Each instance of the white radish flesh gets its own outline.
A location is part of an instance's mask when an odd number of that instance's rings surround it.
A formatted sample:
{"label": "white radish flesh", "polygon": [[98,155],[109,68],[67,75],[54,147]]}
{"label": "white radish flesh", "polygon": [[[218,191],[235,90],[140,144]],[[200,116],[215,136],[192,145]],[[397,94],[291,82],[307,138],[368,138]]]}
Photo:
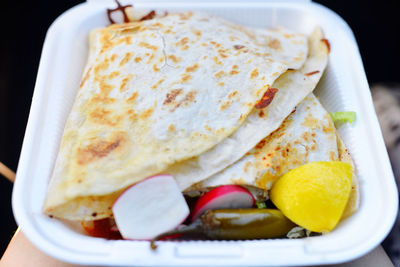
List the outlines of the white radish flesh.
{"label": "white radish flesh", "polygon": [[125,191],[121,195],[116,201],[112,208],[115,220],[121,235],[126,239],[145,240],[149,240],[160,234],[174,229],[182,223],[186,219],[189,214],[189,208],[173,177],[169,175],[158,175],[146,179],[130,187]]}

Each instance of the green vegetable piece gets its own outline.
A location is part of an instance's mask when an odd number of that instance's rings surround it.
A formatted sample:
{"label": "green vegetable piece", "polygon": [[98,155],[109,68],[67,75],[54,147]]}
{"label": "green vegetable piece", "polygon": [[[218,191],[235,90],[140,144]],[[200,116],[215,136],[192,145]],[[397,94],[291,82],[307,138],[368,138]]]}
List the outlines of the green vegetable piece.
{"label": "green vegetable piece", "polygon": [[155,241],[156,241],[165,237],[180,234],[191,234],[197,235],[201,234],[209,239],[220,240],[234,240],[275,238],[284,236],[296,225],[285,217],[282,212],[276,209],[262,209],[254,208],[252,209],[231,209],[209,210],[204,213],[201,217],[188,226],[183,226],[177,230],[170,231],[162,234],[153,239],[150,244],[152,249],[156,249]]}
{"label": "green vegetable piece", "polygon": [[261,209],[265,209],[266,207],[266,203],[264,202],[256,202],[256,204],[257,208]]}
{"label": "green vegetable piece", "polygon": [[351,124],[356,120],[356,113],[352,111],[348,111],[346,112],[336,112],[330,113],[330,115],[336,127],[337,127],[347,122]]}

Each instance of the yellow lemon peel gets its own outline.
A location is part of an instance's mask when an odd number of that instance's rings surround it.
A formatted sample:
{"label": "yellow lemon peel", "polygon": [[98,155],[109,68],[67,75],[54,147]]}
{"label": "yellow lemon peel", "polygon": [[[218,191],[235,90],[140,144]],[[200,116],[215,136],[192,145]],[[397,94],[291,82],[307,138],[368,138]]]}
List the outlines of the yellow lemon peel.
{"label": "yellow lemon peel", "polygon": [[287,217],[295,223],[304,228],[316,232],[324,233],[331,231],[337,224],[342,216],[350,195],[352,180],[352,173],[353,169],[350,164],[343,162],[311,162],[290,171],[281,177],[273,186],[270,192],[270,197],[272,201],[283,213]]}

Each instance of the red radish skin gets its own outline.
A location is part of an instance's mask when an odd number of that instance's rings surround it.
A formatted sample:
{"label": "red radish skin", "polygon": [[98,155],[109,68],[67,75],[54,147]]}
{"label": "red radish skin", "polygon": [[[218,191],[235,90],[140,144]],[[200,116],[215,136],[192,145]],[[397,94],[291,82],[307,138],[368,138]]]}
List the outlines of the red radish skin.
{"label": "red radish skin", "polygon": [[123,192],[115,202],[112,208],[117,226],[121,233],[124,239],[139,240],[149,240],[162,233],[174,229],[185,221],[189,214],[189,208],[174,178],[170,175],[157,175],[145,179],[131,186]]}
{"label": "red radish skin", "polygon": [[201,214],[207,210],[211,209],[232,208],[252,208],[255,204],[255,200],[252,194],[246,189],[240,186],[234,185],[223,185],[225,186],[220,186],[213,189],[201,196],[198,200],[193,211],[192,217],[192,221],[198,218]]}

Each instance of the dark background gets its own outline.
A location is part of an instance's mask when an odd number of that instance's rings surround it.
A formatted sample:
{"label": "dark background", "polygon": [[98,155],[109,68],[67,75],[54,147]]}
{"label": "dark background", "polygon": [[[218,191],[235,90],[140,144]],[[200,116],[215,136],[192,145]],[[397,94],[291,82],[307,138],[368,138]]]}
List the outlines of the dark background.
{"label": "dark background", "polygon": [[[46,32],[51,23],[62,13],[69,8],[82,2],[75,0],[63,1],[38,0],[34,1],[10,1],[2,3],[0,48],[0,161],[12,169],[16,170],[28,116],[42,47]],[[400,82],[399,66],[400,60],[400,47],[396,37],[399,33],[400,25],[400,5],[398,0],[380,1],[317,0],[321,3],[335,11],[347,21],[355,34],[363,60],[368,80],[371,84],[385,82]],[[0,213],[1,217],[0,246],[0,251],[3,252],[17,227],[11,211],[11,198],[12,184],[5,179],[0,178]]]}

